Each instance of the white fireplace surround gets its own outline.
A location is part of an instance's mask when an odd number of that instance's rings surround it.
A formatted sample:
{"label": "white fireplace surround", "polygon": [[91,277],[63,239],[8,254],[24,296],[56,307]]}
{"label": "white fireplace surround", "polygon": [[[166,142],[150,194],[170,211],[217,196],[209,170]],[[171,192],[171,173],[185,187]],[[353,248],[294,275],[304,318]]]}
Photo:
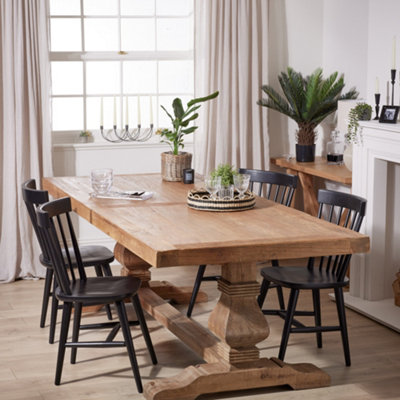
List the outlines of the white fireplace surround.
{"label": "white fireplace surround", "polygon": [[346,296],[346,305],[400,332],[400,307],[394,306],[392,283],[395,279],[395,274],[400,270],[400,124],[391,124],[370,121],[360,122],[361,130],[361,142],[353,147],[353,160],[352,193],[364,197],[368,200],[366,215],[363,225],[362,232],[370,237],[371,251],[367,254],[354,256],[350,272],[350,292]]}

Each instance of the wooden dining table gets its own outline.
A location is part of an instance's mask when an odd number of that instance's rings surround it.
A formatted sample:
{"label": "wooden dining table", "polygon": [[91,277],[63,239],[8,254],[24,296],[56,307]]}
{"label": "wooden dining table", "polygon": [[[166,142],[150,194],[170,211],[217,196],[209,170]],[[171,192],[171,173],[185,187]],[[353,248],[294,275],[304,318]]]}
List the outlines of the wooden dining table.
{"label": "wooden dining table", "polygon": [[[70,196],[74,211],[111,237],[116,240],[115,256],[123,266],[123,273],[142,278],[142,285],[139,294],[144,309],[201,357],[206,363],[187,367],[175,377],[159,379],[146,383],[143,394],[148,399],[173,400],[194,399],[201,394],[285,385],[299,390],[330,385],[330,375],[310,363],[288,364],[276,358],[261,357],[257,345],[269,336],[268,324],[256,301],[259,290],[257,262],[273,259],[289,259],[330,254],[364,253],[370,248],[368,237],[318,219],[300,211],[280,205],[263,198],[257,198],[254,209],[240,212],[213,212],[190,209],[186,203],[188,190],[197,186],[163,181],[158,174],[114,176],[114,190],[144,190],[153,192],[153,198],[143,201],[92,198],[89,177],[56,177],[43,179],[42,186],[55,198]],[[220,297],[209,317],[208,329],[180,312],[165,299],[165,287],[159,282],[151,281],[151,267],[158,268],[177,266],[192,268],[201,264],[221,264],[221,278],[218,282]]]}

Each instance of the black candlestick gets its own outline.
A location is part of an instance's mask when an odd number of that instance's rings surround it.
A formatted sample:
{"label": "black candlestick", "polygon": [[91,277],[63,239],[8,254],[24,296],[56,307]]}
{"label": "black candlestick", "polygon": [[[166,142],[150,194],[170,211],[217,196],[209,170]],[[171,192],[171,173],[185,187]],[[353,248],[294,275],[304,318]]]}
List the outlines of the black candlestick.
{"label": "black candlestick", "polygon": [[380,105],[379,107],[380,101],[380,93],[375,93],[375,107],[376,117],[373,119],[378,120],[379,118],[379,111]]}
{"label": "black candlestick", "polygon": [[391,78],[392,90],[392,94],[391,105],[394,105],[394,89],[396,74],[396,69],[391,69]]}

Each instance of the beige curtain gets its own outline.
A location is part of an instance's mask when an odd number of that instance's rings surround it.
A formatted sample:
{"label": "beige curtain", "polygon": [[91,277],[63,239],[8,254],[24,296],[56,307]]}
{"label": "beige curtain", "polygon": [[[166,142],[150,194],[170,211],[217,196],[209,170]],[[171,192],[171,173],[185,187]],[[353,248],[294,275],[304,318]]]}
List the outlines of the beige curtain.
{"label": "beige curtain", "polygon": [[51,145],[49,105],[50,77],[50,69],[48,55],[47,0],[0,0],[0,18],[1,40],[0,65],[1,78],[0,105],[0,130],[1,134],[0,155],[1,168],[0,197],[1,212],[0,217],[0,282],[8,282],[21,278],[44,276],[44,269],[38,262],[39,251],[21,195],[21,184],[28,178],[35,178],[40,185],[40,177],[51,175]]}
{"label": "beige curtain", "polygon": [[216,90],[221,91],[218,98],[204,104],[200,110],[200,116],[197,122],[199,128],[195,135],[195,153],[194,164],[196,173],[205,174],[221,163],[229,163],[238,167],[269,169],[269,145],[267,127],[267,112],[255,103],[262,97],[260,87],[267,82],[268,66],[268,0],[195,0],[195,88],[196,96],[206,95]]}

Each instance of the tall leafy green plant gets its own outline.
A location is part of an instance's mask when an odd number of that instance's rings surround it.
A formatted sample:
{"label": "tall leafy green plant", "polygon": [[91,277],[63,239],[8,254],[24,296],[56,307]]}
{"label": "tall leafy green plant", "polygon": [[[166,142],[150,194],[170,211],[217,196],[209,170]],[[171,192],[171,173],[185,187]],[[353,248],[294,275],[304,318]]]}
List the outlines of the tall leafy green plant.
{"label": "tall leafy green plant", "polygon": [[321,68],[316,69],[310,76],[303,77],[301,73],[294,70],[288,66],[287,72],[281,72],[278,78],[283,95],[279,94],[271,85],[263,85],[262,90],[267,95],[267,99],[260,99],[257,104],[277,111],[287,116],[292,119],[298,124],[297,141],[299,145],[311,145],[315,143],[316,135],[315,128],[329,115],[337,109],[337,104],[338,100],[347,99],[356,99],[359,93],[352,87],[348,92],[342,95],[342,91],[345,85],[343,75],[338,76],[338,72],[332,73],[327,79],[323,78],[323,72]]}
{"label": "tall leafy green plant", "polygon": [[219,94],[219,90],[207,96],[199,98],[194,98],[187,103],[186,110],[183,106],[180,98],[175,98],[172,103],[173,113],[173,117],[162,104],[161,107],[166,113],[171,120],[172,124],[172,129],[167,129],[167,128],[158,130],[157,133],[161,135],[162,139],[161,142],[169,144],[174,155],[178,155],[179,151],[179,148],[184,148],[184,136],[193,132],[199,127],[195,126],[189,126],[189,123],[197,118],[198,116],[197,110],[201,107],[201,103],[216,98]]}

